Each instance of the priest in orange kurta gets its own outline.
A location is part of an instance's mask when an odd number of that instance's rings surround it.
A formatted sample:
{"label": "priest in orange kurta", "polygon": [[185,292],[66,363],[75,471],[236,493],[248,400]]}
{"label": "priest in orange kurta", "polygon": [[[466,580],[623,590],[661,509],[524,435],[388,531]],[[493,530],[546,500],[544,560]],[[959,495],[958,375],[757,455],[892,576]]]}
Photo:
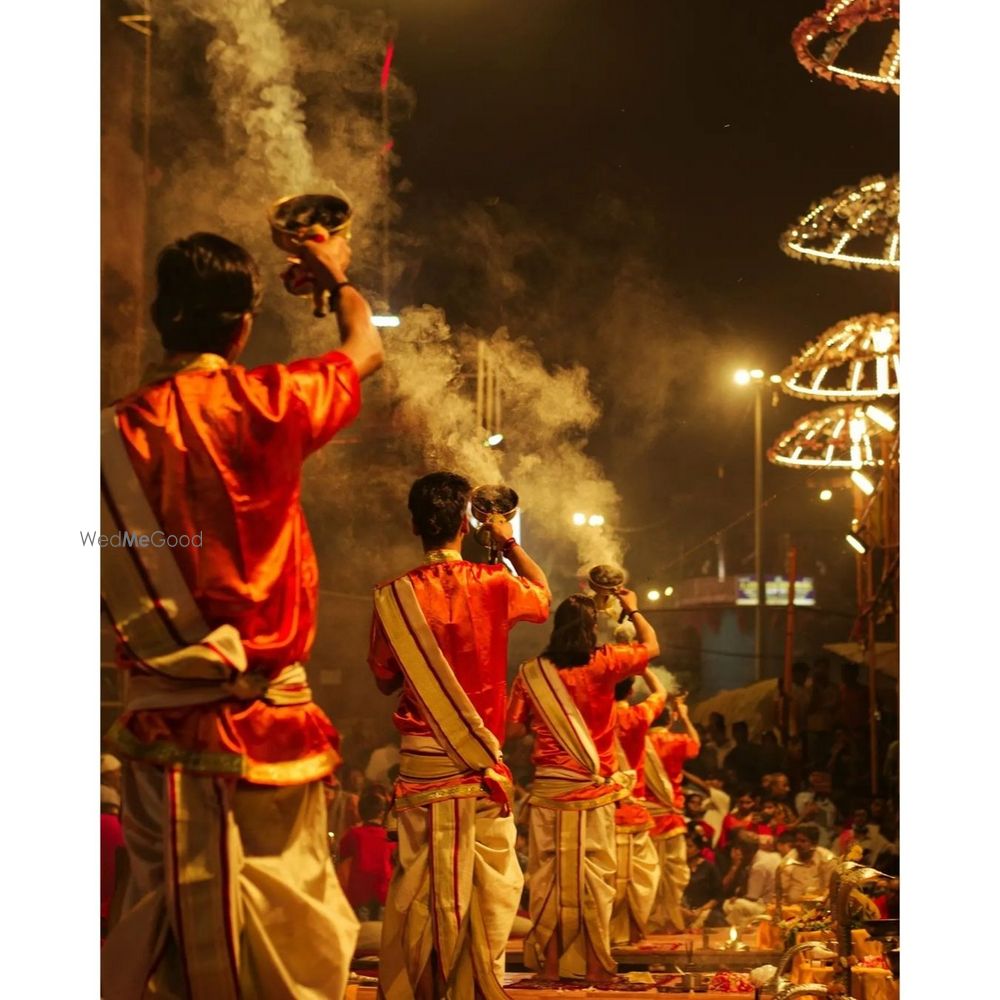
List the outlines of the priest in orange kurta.
{"label": "priest in orange kurta", "polygon": [[505,725],[507,645],[510,627],[520,621],[543,622],[548,616],[550,598],[545,575],[513,538],[510,524],[500,519],[489,527],[516,575],[502,566],[468,562],[461,556],[471,486],[462,476],[443,472],[424,476],[412,486],[408,508],[425,552],[424,564],[376,589],[369,663],[381,692],[400,695],[393,721],[401,734],[401,763],[393,799],[399,843],[398,859],[385,907],[379,968],[380,994],[385,1000],[502,1000],[505,950],[524,882],[516,857],[512,778],[501,753]]}
{"label": "priest in orange kurta", "polygon": [[623,589],[618,596],[637,629],[637,642],[596,646],[597,612],[591,597],[575,594],[558,607],[549,646],[538,659],[523,664],[513,686],[508,714],[508,737],[515,738],[533,732],[535,776],[530,793],[528,882],[530,897],[531,928],[525,940],[525,964],[548,978],[583,975],[593,983],[611,980],[617,969],[610,950],[610,927],[615,888],[615,803],[628,797],[634,776],[619,769],[615,743],[615,685],[627,677],[641,674],[659,650],[653,629],[636,610],[634,594]]}
{"label": "priest in orange kurta", "polygon": [[359,381],[381,365],[381,344],[364,300],[346,281],[349,246],[339,237],[301,253],[318,281],[334,293],[342,347],[317,357],[247,369],[233,363],[247,340],[259,294],[256,267],[245,250],[218,236],[200,233],[165,248],[157,264],[158,294],[152,312],[167,354],[138,390],[105,411],[102,429],[102,524],[110,533],[101,573],[105,607],[119,635],[121,665],[129,674],[125,710],[106,740],[125,762],[123,822],[131,874],[122,915],[102,951],[102,997],[114,1000],[150,995],[215,1000],[249,996],[317,1000],[342,995],[358,927],[333,874],[326,846],[324,784],[338,762],[338,733],[310,694],[304,669],[316,632],[318,566],[299,498],[303,460],[354,419],[360,407]]}
{"label": "priest in orange kurta", "polygon": [[[683,812],[684,800],[682,788],[684,762],[697,756],[700,748],[700,739],[690,720],[684,696],[671,698],[664,720],[667,724],[652,727],[647,737],[647,763],[645,795],[655,822],[651,836],[660,858],[661,880],[649,921],[649,930],[681,932],[685,927],[681,906],[681,897],[690,877],[685,846],[686,819]],[[671,727],[681,720],[686,728],[684,733],[674,732]]]}
{"label": "priest in orange kurta", "polygon": [[643,938],[661,877],[658,855],[650,836],[654,821],[644,801],[646,736],[652,722],[662,714],[666,703],[665,688],[652,670],[647,670],[643,676],[651,694],[638,704],[629,704],[628,699],[634,683],[633,677],[616,686],[615,734],[622,765],[635,772],[635,782],[631,795],[617,804],[615,816],[617,865],[616,891],[611,924],[611,944],[633,943]]}

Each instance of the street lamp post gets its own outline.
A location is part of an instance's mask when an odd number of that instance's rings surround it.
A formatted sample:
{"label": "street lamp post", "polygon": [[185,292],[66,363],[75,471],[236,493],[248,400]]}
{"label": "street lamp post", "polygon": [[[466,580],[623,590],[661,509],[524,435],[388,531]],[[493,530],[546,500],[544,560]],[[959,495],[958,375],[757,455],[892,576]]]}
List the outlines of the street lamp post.
{"label": "street lamp post", "polygon": [[765,584],[763,576],[763,546],[762,542],[763,520],[763,380],[755,380],[755,426],[754,489],[754,570],[757,583],[757,603],[755,609],[755,679],[759,681],[763,677],[764,654],[764,636],[763,619],[766,600]]}
{"label": "street lamp post", "polygon": [[[757,601],[755,607],[755,642],[754,655],[756,680],[762,680],[764,667],[764,610],[766,603],[766,593],[763,572],[763,403],[765,388],[768,382],[762,369],[753,369],[749,371],[741,370],[735,373],[734,379],[738,385],[752,385],[754,392],[754,509],[754,572],[757,588]],[[780,381],[779,376],[771,376],[770,382]]]}

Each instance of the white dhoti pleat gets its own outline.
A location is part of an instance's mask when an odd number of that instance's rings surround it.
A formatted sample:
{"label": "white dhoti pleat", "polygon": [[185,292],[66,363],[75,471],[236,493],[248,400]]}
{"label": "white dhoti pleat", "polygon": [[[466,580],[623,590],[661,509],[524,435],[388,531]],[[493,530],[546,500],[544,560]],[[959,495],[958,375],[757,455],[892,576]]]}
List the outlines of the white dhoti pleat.
{"label": "white dhoti pleat", "polygon": [[500,806],[491,799],[466,797],[445,799],[397,811],[398,859],[384,910],[382,944],[379,967],[380,995],[385,1000],[411,1000],[432,956],[439,988],[438,1000],[502,1000],[505,951],[523,887],[523,877],[515,853],[516,831],[512,816],[502,816]]}
{"label": "white dhoti pleat", "polygon": [[559,943],[559,976],[583,976],[586,972],[586,944],[588,940],[600,963],[609,973],[617,970],[610,951],[610,925],[615,892],[616,869],[614,803],[578,810],[544,808],[535,800],[530,811],[528,880],[532,929],[525,939],[524,964],[531,969],[543,969],[547,946],[554,933]]}
{"label": "white dhoti pleat", "polygon": [[621,944],[640,939],[645,936],[650,913],[655,900],[661,877],[660,863],[656,848],[647,829],[640,832],[616,829],[617,868],[616,877],[616,890],[610,930],[612,944]]}
{"label": "white dhoti pleat", "polygon": [[660,882],[646,928],[651,932],[668,931],[682,931],[685,925],[681,907],[682,896],[691,876],[687,861],[684,831],[680,830],[673,834],[652,840],[657,851],[661,874]]}
{"label": "white dhoti pleat", "polygon": [[131,869],[122,915],[102,948],[102,997],[106,1000],[339,1000],[344,994],[358,931],[357,921],[340,888],[329,857],[324,792],[320,782],[288,787],[253,786],[228,778],[198,775],[129,762],[123,767],[123,829]]}

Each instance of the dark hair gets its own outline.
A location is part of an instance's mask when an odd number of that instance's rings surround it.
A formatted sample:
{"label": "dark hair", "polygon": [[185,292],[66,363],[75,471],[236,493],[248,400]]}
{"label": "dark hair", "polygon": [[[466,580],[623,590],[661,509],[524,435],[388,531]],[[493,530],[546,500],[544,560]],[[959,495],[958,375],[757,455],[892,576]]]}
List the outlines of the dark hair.
{"label": "dark hair", "polygon": [[795,839],[795,830],[791,829],[786,829],[779,833],[775,839],[775,843],[793,843]]}
{"label": "dark hair", "polygon": [[408,507],[416,530],[425,545],[431,547],[440,545],[453,539],[458,535],[468,504],[472,488],[468,480],[458,474],[450,472],[435,472],[422,477],[414,482],[409,492]]}
{"label": "dark hair", "polygon": [[804,661],[797,661],[792,664],[791,670],[793,678],[798,678],[807,679],[809,670],[808,664]]}
{"label": "dark hair", "polygon": [[708,841],[695,823],[691,822],[687,826],[686,836],[691,840],[694,846],[700,851],[708,846]]}
{"label": "dark hair", "polygon": [[621,681],[615,685],[614,696],[616,701],[626,700],[631,694],[634,686],[634,675]]}
{"label": "dark hair", "polygon": [[814,845],[818,844],[820,837],[820,830],[817,824],[811,823],[803,823],[795,827],[795,835],[801,834],[807,837]]}
{"label": "dark hair", "polygon": [[595,648],[596,607],[592,598],[582,594],[574,594],[564,600],[557,608],[553,617],[553,629],[548,645],[541,655],[560,668],[586,665],[590,660]]}
{"label": "dark hair", "polygon": [[151,308],[152,319],[160,335],[164,349],[170,352],[203,352],[225,354],[232,345],[237,325],[243,315],[256,309],[260,299],[261,285],[256,263],[246,250],[223,237],[210,233],[196,233],[169,245],[160,252],[156,267],[157,293]]}
{"label": "dark hair", "polygon": [[358,804],[358,810],[360,818],[363,822],[367,822],[381,818],[384,814],[386,802],[383,796],[373,791],[367,791],[360,796]]}
{"label": "dark hair", "polygon": [[737,720],[732,724],[731,731],[734,737],[738,733],[748,736],[749,734],[749,729],[747,721]]}

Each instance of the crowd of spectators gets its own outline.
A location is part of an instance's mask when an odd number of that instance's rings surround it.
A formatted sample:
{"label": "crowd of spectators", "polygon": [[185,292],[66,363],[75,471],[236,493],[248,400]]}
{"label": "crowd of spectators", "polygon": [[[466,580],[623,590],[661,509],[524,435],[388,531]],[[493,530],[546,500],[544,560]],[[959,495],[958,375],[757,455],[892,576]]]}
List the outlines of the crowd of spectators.
{"label": "crowd of spectators", "polygon": [[[690,928],[743,924],[775,900],[777,876],[783,903],[806,901],[824,892],[838,859],[852,858],[893,876],[898,875],[898,738],[890,711],[879,722],[879,795],[871,795],[868,688],[860,682],[856,664],[842,666],[839,685],[832,682],[829,662],[819,658],[811,671],[806,663],[795,663],[788,692],[780,695],[777,716],[785,725],[751,735],[748,720],[728,721],[716,712],[698,730],[702,745],[698,756],[688,761],[684,776],[687,853],[691,876],[684,898],[684,914]],[[398,765],[398,742],[393,738],[382,746],[355,746],[339,774],[341,788],[329,792],[330,847],[349,900],[362,920],[379,921],[391,870],[392,845],[383,826]],[[505,756],[518,781],[515,812],[519,820],[519,854],[526,854],[527,829],[523,805],[531,779],[530,743],[513,744]],[[897,905],[892,894],[876,898],[885,914]]]}

